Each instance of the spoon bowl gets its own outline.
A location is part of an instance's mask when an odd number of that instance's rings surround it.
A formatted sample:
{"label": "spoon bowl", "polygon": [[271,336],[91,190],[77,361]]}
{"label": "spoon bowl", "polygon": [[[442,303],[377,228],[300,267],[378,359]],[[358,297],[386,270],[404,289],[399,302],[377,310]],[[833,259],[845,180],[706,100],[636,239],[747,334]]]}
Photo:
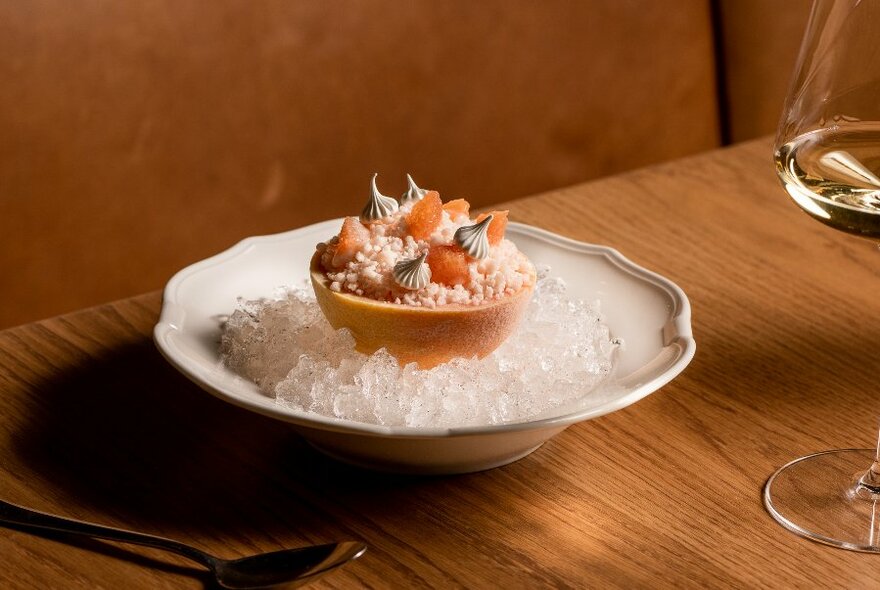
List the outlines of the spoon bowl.
{"label": "spoon bowl", "polygon": [[357,558],[366,551],[366,546],[359,542],[346,541],[293,549],[288,549],[255,555],[233,560],[216,559],[212,570],[219,585],[226,588],[235,590],[284,586],[291,588],[313,581],[347,562]]}

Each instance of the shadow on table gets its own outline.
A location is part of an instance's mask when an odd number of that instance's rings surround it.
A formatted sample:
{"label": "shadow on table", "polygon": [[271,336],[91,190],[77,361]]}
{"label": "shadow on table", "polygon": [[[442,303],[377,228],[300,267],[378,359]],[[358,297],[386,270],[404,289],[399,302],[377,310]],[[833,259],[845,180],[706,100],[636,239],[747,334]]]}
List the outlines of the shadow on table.
{"label": "shadow on table", "polygon": [[373,473],[331,461],[313,450],[286,424],[236,408],[210,396],[172,370],[148,341],[83,363],[80,368],[62,373],[50,381],[34,385],[26,402],[26,423],[13,436],[15,453],[29,474],[76,497],[78,502],[108,513],[169,528],[203,526],[219,532],[244,526],[265,531],[298,530],[310,537],[324,532],[337,507],[327,500],[353,500],[359,509],[367,509],[371,498],[376,498],[375,510],[394,510],[386,504],[389,495],[431,484],[432,479]]}
{"label": "shadow on table", "polygon": [[[409,477],[370,472],[338,463],[312,450],[287,424],[236,408],[210,396],[169,367],[147,339],[100,357],[84,359],[75,367],[19,393],[24,420],[13,435],[13,465],[7,466],[63,505],[66,498],[72,509],[62,514],[137,529],[203,546],[207,538],[222,558],[266,550],[342,540],[365,540],[370,546],[368,556],[407,571],[409,566],[397,555],[402,547],[417,547],[440,534],[447,542],[460,544],[461,555],[476,561],[495,554],[496,566],[516,571],[527,556],[515,548],[524,525],[531,535],[549,535],[531,509],[543,502],[555,502],[560,490],[553,453],[539,452],[509,467],[468,475],[444,477]],[[498,497],[505,510],[490,515],[480,507]],[[481,542],[481,553],[468,548],[468,542]],[[492,535],[474,537],[471,529],[488,531]],[[553,571],[547,573],[547,584],[558,582]],[[518,487],[514,499],[505,497],[510,487]],[[16,503],[29,504],[25,498],[8,498]],[[430,564],[429,555],[416,558]],[[531,564],[530,569],[540,571],[540,564]],[[536,520],[522,524],[524,516]]]}
{"label": "shadow on table", "polygon": [[38,531],[15,525],[3,525],[5,527],[49,540],[74,546],[112,558],[124,560],[140,566],[162,572],[188,576],[200,580],[206,588],[214,589],[218,586],[213,576],[206,570],[196,566],[190,567],[167,562],[147,556],[139,552],[138,548],[131,549],[101,540],[53,531]]}

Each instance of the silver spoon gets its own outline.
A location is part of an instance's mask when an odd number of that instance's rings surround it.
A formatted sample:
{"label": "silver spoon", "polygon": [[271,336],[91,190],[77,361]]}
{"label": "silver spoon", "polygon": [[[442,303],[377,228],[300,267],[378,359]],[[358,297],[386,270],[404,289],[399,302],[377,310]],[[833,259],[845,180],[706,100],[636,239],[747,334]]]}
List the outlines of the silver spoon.
{"label": "silver spoon", "polygon": [[270,552],[233,560],[220,559],[195,548],[170,539],[60,517],[32,510],[0,500],[0,523],[30,529],[46,530],[147,546],[169,551],[184,556],[205,566],[211,571],[219,585],[225,588],[242,590],[247,589],[264,588],[286,584],[291,588],[314,580],[344,564],[359,557],[367,550],[363,543],[349,541]]}

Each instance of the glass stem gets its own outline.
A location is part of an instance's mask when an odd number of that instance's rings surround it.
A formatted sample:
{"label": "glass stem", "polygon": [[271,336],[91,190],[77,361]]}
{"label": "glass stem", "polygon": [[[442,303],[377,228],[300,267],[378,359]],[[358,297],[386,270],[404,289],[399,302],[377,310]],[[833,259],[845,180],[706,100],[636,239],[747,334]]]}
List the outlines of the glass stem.
{"label": "glass stem", "polygon": [[858,483],[859,487],[865,489],[873,496],[880,496],[880,431],[878,431],[878,439],[873,463],[870,467],[861,477]]}

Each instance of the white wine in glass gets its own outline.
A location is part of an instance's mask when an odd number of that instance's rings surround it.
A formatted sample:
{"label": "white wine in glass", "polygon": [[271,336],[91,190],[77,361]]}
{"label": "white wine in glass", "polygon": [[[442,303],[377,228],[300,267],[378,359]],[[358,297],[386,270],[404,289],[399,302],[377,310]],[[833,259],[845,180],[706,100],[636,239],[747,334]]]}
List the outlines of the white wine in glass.
{"label": "white wine in glass", "polygon": [[776,160],[778,174],[790,196],[802,209],[818,220],[840,230],[871,238],[880,238],[880,179],[872,170],[880,170],[880,122],[855,122],[831,129],[820,129],[800,135],[777,149]]}
{"label": "white wine in glass", "polygon": [[[880,0],[815,0],[776,138],[775,157],[778,176],[792,200],[812,217],[833,228],[880,241],[880,44],[876,41],[880,28]],[[764,486],[764,504],[772,516],[787,529],[806,538],[851,550],[880,553],[880,440],[876,449],[835,449],[795,459],[775,472]]]}

